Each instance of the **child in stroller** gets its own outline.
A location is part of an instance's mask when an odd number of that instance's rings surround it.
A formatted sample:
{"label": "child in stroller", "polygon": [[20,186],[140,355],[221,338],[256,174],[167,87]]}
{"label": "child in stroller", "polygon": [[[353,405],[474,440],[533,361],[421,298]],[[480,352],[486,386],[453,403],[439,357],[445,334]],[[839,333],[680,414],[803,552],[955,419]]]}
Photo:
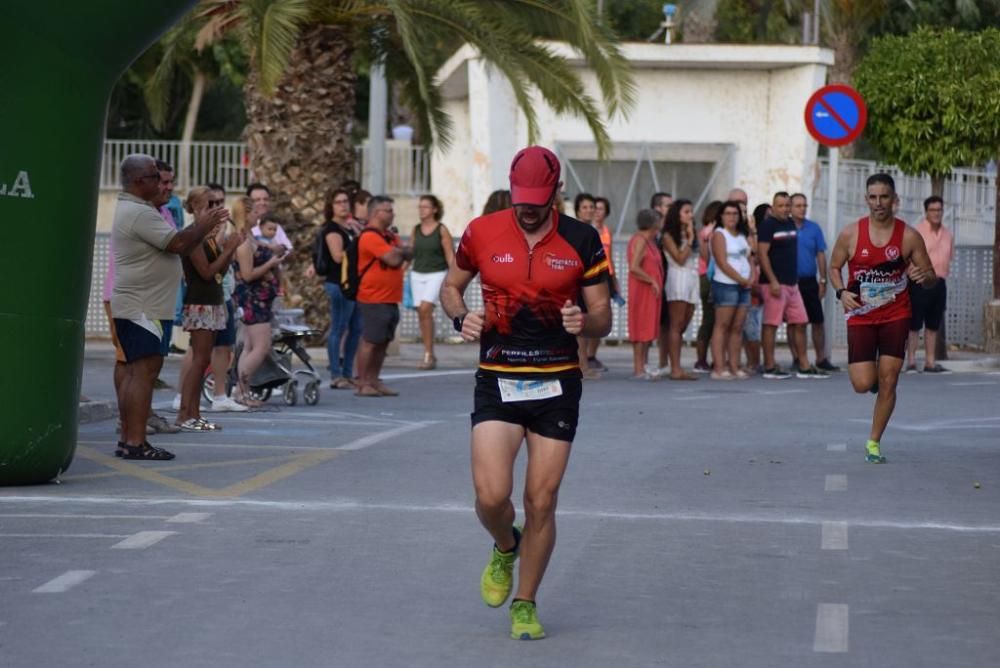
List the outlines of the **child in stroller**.
{"label": "child in stroller", "polygon": [[[250,378],[250,394],[253,399],[264,402],[268,401],[274,390],[283,387],[282,394],[286,405],[297,405],[300,379],[303,385],[302,396],[307,405],[318,404],[321,378],[314,368],[305,346],[306,339],[321,334],[304,324],[304,311],[300,309],[275,309],[272,324],[272,346],[271,353],[261,366]],[[225,376],[227,395],[231,393],[237,382],[236,370],[243,346],[240,340],[234,350],[234,359]],[[213,395],[215,378],[212,370],[208,368],[203,383],[203,396],[210,401]],[[293,354],[304,364],[305,368],[293,368]]]}

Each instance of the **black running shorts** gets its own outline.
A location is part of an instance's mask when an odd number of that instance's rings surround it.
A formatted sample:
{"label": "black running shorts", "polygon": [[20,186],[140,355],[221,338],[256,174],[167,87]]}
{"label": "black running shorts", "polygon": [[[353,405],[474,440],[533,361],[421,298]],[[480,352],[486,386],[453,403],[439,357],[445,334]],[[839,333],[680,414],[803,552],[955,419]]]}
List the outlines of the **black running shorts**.
{"label": "black running shorts", "polygon": [[471,416],[472,426],[488,421],[500,421],[519,425],[531,432],[547,438],[569,442],[574,440],[579,418],[579,405],[582,394],[582,382],[580,378],[567,377],[559,378],[562,389],[560,396],[545,399],[504,403],[501,398],[497,376],[480,370],[476,375],[476,383],[474,395],[474,410]]}
{"label": "black running shorts", "polygon": [[926,327],[928,331],[935,332],[939,330],[946,310],[947,296],[946,280],[940,278],[932,288],[926,289],[919,285],[910,283],[910,293],[912,308],[912,315],[910,323],[910,330],[916,332]]}
{"label": "black running shorts", "polygon": [[909,334],[909,320],[898,320],[890,322],[868,325],[848,325],[847,329],[848,341],[848,358],[849,364],[864,362],[873,362],[882,355],[905,359],[906,347]]}

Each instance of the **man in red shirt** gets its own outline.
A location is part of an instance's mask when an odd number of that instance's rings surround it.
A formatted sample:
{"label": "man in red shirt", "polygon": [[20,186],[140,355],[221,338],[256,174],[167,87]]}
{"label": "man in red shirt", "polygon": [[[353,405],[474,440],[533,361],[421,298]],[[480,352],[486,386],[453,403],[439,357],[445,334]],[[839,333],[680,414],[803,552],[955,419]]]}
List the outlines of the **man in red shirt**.
{"label": "man in red shirt", "polygon": [[[611,315],[607,277],[608,263],[599,235],[591,226],[559,213],[553,205],[561,186],[559,160],[546,148],[532,146],[517,153],[509,171],[513,207],[473,220],[466,229],[441,294],[442,306],[466,341],[481,340],[480,365],[476,375],[471,450],[477,516],[494,541],[491,558],[480,579],[482,599],[491,607],[501,607],[513,590],[513,565],[521,557],[520,578],[510,612],[512,638],[537,639],[545,636],[536,614],[535,596],[556,540],[555,511],[557,496],[577,427],[582,386],[576,337],[602,337],[610,333]],[[524,440],[528,451],[528,471],[524,493],[525,522],[523,528],[514,525],[515,510],[511,500],[514,461]],[[485,311],[469,311],[462,295],[477,272],[481,278]],[[576,304],[581,295],[586,313]]]}
{"label": "man in red shirt", "polygon": [[[869,463],[885,463],[880,451],[880,440],[895,407],[898,378],[904,361],[911,315],[909,283],[918,283],[924,288],[932,288],[937,280],[923,240],[919,233],[894,216],[893,207],[896,197],[894,180],[888,174],[878,173],[869,177],[866,184],[866,199],[871,214],[844,228],[838,237],[831,258],[830,282],[846,314],[848,337],[848,372],[855,391],[861,393],[869,391],[877,394],[866,456]],[[844,264],[848,264],[848,281],[845,288],[842,272]]]}
{"label": "man in red shirt", "polygon": [[398,392],[383,384],[379,377],[389,343],[393,340],[399,320],[399,304],[402,300],[404,279],[403,264],[412,258],[412,250],[401,245],[398,236],[390,231],[394,218],[393,200],[385,196],[375,196],[368,201],[368,222],[358,240],[358,263],[359,283],[357,300],[362,322],[362,335],[358,358],[359,385],[356,395],[366,397],[398,396]]}

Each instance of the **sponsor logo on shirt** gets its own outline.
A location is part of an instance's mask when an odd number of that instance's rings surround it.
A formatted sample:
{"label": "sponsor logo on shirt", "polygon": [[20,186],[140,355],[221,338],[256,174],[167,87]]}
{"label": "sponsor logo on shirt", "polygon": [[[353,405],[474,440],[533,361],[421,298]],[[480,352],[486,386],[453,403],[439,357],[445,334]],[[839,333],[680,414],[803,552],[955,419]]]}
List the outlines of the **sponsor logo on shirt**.
{"label": "sponsor logo on shirt", "polygon": [[491,259],[493,263],[504,264],[512,264],[515,260],[512,254],[508,252],[502,255],[498,254],[494,254]]}
{"label": "sponsor logo on shirt", "polygon": [[885,248],[885,254],[886,258],[890,261],[894,261],[898,259],[900,255],[900,249],[894,245],[890,245]]}
{"label": "sponsor logo on shirt", "polygon": [[552,253],[546,253],[543,260],[544,264],[555,271],[563,271],[568,268],[576,268],[581,266],[581,261],[574,259],[566,259],[557,257]]}
{"label": "sponsor logo on shirt", "polygon": [[869,252],[867,248],[863,248],[861,251],[861,257],[867,257],[869,256]]}

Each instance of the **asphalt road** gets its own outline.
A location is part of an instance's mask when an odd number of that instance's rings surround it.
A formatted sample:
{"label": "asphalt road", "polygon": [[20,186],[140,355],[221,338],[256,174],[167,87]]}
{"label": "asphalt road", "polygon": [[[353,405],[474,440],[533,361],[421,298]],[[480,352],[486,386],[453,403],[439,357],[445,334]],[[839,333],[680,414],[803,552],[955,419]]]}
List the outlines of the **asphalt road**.
{"label": "asphalt road", "polygon": [[[319,405],[286,407],[219,417],[223,432],[152,437],[179,455],[170,463],[134,463],[113,459],[114,420],[81,425],[76,461],[59,484],[0,490],[0,666],[350,666],[675,666],[679,667],[1000,666],[1000,373],[904,376],[896,414],[883,443],[887,466],[866,465],[863,455],[873,397],[853,394],[844,373],[824,381],[669,382],[639,383],[627,380],[628,349],[610,349],[608,377],[585,385],[582,424],[560,498],[558,543],[537,602],[549,638],[531,643],[510,640],[506,609],[490,610],[478,599],[478,579],[491,545],[473,514],[467,445],[472,378],[467,354],[456,354],[438,371],[418,374],[406,359],[384,375],[403,395],[373,400],[324,389]],[[103,354],[88,355],[84,393],[108,397],[109,373]],[[178,363],[172,357],[164,376],[173,381]]]}

